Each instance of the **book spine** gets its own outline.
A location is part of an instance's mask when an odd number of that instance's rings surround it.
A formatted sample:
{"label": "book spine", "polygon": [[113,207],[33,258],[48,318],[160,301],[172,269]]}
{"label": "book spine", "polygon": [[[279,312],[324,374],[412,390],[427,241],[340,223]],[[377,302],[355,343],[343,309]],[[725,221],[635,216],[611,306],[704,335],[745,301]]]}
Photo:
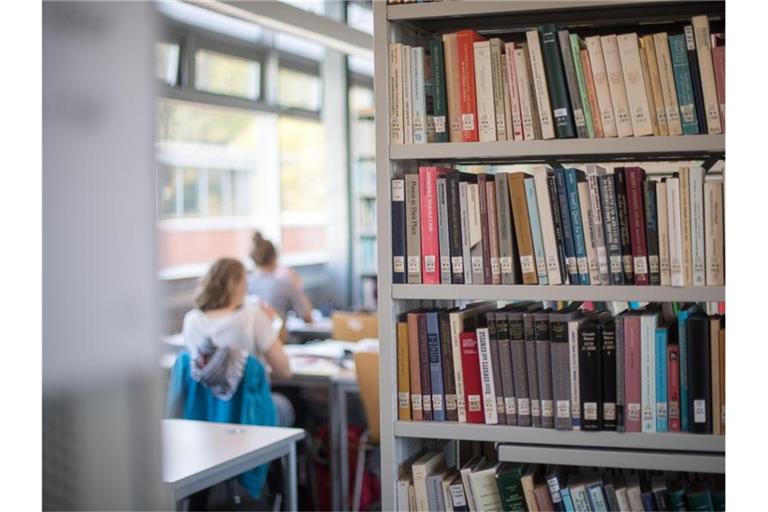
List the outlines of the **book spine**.
{"label": "book spine", "polygon": [[556,242],[558,264],[560,275],[560,279],[563,284],[569,284],[569,277],[568,268],[566,262],[565,243],[559,199],[555,176],[547,176],[547,184],[549,192],[551,213],[553,221],[553,230]]}
{"label": "book spine", "polygon": [[450,282],[454,284],[464,284],[464,268],[462,250],[462,220],[460,203],[459,184],[459,173],[456,171],[450,171],[446,173],[447,217],[451,278]]}
{"label": "book spine", "polygon": [[599,189],[599,201],[602,207],[605,242],[608,260],[608,269],[610,276],[611,284],[618,285],[624,284],[622,248],[620,234],[619,211],[617,207],[617,195],[615,191],[614,175],[601,175],[597,177]]}
{"label": "book spine", "polygon": [[492,83],[493,101],[496,125],[496,140],[503,141],[508,140],[505,116],[503,79],[502,68],[502,50],[503,44],[501,40],[497,38],[490,39],[490,55]]}
{"label": "book spine", "polygon": [[436,138],[434,120],[434,83],[432,79],[432,70],[431,55],[426,49],[424,52],[424,90],[426,117],[426,143],[436,143]]}
{"label": "book spine", "polygon": [[501,284],[515,284],[517,271],[517,260],[515,257],[515,235],[513,231],[508,189],[508,182],[504,174],[499,174],[495,184],[497,219],[498,217],[499,258],[501,278]]}
{"label": "book spine", "polygon": [[432,97],[435,134],[435,142],[441,143],[448,142],[448,116],[445,68],[445,58],[443,48],[443,42],[439,39],[434,38],[429,40],[429,45],[431,68],[432,85],[433,93]]}
{"label": "book spine", "polygon": [[439,248],[440,282],[450,284],[451,282],[451,261],[448,220],[447,189],[447,178],[441,177],[436,180],[437,196],[437,208],[438,230]]}
{"label": "book spine", "polygon": [[540,37],[545,77],[553,112],[555,132],[558,138],[576,138],[573,116],[568,98],[568,92],[564,75],[562,57],[558,43],[557,28],[553,25],[546,25],[541,27]]}
{"label": "book spine", "polygon": [[627,200],[629,215],[629,223],[633,262],[634,285],[649,285],[648,261],[647,257],[648,253],[645,232],[645,219],[643,203],[644,172],[641,168],[626,168],[627,190]]}
{"label": "book spine", "polygon": [[624,323],[624,315],[614,318],[615,344],[616,348],[615,355],[615,367],[616,385],[615,389],[616,405],[616,430],[619,432],[625,432],[626,428],[625,422],[626,418],[625,412],[626,408],[625,378],[625,347],[624,334],[625,330]]}
{"label": "book spine", "polygon": [[496,405],[496,398],[494,386],[493,366],[491,359],[491,352],[489,335],[489,331],[487,327],[477,328],[477,343],[478,361],[480,373],[484,416],[484,420],[486,424],[498,424],[498,417]]}
{"label": "book spine", "polygon": [[690,431],[689,411],[689,383],[688,360],[687,323],[689,312],[686,310],[681,310],[677,316],[678,338],[679,354],[680,376],[680,409],[681,431],[687,432]]}
{"label": "book spine", "polygon": [[668,36],[668,38],[674,81],[679,107],[683,134],[699,134],[695,100],[688,61],[688,55],[684,35],[679,34]]}
{"label": "book spine", "polygon": [[477,117],[477,98],[476,93],[474,51],[473,43],[479,36],[472,30],[462,30],[457,33],[457,47],[459,71],[459,85],[461,113],[462,142],[474,142],[479,140]]}
{"label": "book spine", "polygon": [[413,91],[412,89],[413,73],[411,47],[403,44],[400,47],[402,54],[402,68],[403,108],[403,122],[404,144],[413,144],[414,140],[413,135]]}
{"label": "book spine", "polygon": [[424,63],[424,49],[421,47],[411,47],[411,60],[412,78],[411,82],[412,94],[412,103],[413,143],[427,143],[427,120],[425,90]]}
{"label": "book spine", "polygon": [[514,60],[516,68],[519,98],[521,107],[522,125],[525,140],[533,140],[541,138],[541,127],[539,119],[530,60],[526,45],[521,46],[523,47],[514,49]]}
{"label": "book spine", "polygon": [[642,363],[641,366],[642,422],[642,432],[656,432],[656,393],[655,389],[656,385],[655,368],[656,367],[655,342],[656,323],[654,315],[646,314],[641,316],[640,325],[640,351]]}
{"label": "book spine", "polygon": [[711,365],[710,342],[710,320],[707,316],[699,314],[689,315],[686,336],[689,344],[688,349],[689,392],[688,411],[690,431],[694,433],[712,434],[711,399]]}
{"label": "book spine", "polygon": [[397,396],[398,404],[398,420],[411,420],[410,381],[410,375],[409,361],[410,355],[409,350],[408,327],[407,322],[402,322],[398,321],[397,326],[397,380],[398,392]]}
{"label": "book spine", "polygon": [[616,35],[607,35],[600,38],[608,81],[617,133],[619,137],[625,137],[634,135],[626,87],[625,83]]}
{"label": "book spine", "polygon": [[412,419],[417,421],[423,419],[421,383],[421,365],[419,353],[419,338],[418,317],[418,313],[407,313],[408,342],[409,350],[409,363],[411,403]]}
{"label": "book spine", "polygon": [[615,137],[618,135],[616,122],[614,116],[613,105],[600,36],[593,36],[585,39],[594,82],[599,110],[595,117],[599,116],[605,137]]}
{"label": "book spine", "polygon": [[462,365],[464,373],[464,386],[466,410],[466,421],[470,423],[484,423],[484,416],[482,394],[482,387],[479,363],[477,336],[476,332],[463,332],[460,334],[461,342],[461,347]]}
{"label": "book spine", "polygon": [[627,196],[626,176],[624,168],[614,169],[615,198],[619,224],[619,229],[624,277],[624,283],[631,284],[634,280],[634,270],[629,220],[629,212]]}
{"label": "book spine", "polygon": [[657,328],[655,334],[655,355],[656,363],[655,370],[656,414],[656,432],[666,432],[669,430],[668,425],[668,373],[667,360],[668,330],[665,328]]}
{"label": "book spine", "polygon": [[524,183],[528,213],[530,221],[536,268],[539,284],[545,285],[549,283],[542,231],[539,215],[539,211],[536,193],[535,177],[526,177]]}
{"label": "book spine", "polygon": [[524,140],[523,129],[523,120],[522,116],[520,92],[518,85],[517,68],[515,60],[515,47],[514,43],[505,43],[506,71],[507,84],[512,121],[512,137],[508,137],[509,140]]}
{"label": "book spine", "polygon": [[555,138],[555,122],[552,117],[552,111],[545,70],[545,66],[540,43],[539,31],[535,30],[526,32],[528,54],[531,68],[540,127],[541,126],[542,138],[546,140]]}
{"label": "book spine", "polygon": [[407,231],[406,222],[405,193],[405,181],[401,178],[396,178],[391,181],[392,234],[393,267],[393,283],[406,283],[406,235]]}
{"label": "book spine", "polygon": [[493,278],[492,274],[491,255],[491,244],[489,224],[489,217],[486,182],[488,184],[488,176],[483,173],[478,175],[478,201],[480,216],[480,222],[482,246],[482,263],[483,279],[480,283],[492,284]]}
{"label": "book spine", "polygon": [[597,91],[592,70],[589,53],[586,49],[581,49],[579,54],[584,74],[584,80],[586,85],[587,95],[592,124],[594,129],[594,134],[596,138],[604,138],[605,134],[601,117],[597,95]]}
{"label": "book spine", "polygon": [[461,93],[459,75],[457,37],[456,33],[443,34],[443,46],[445,61],[446,94],[447,104],[448,126],[448,140],[451,142],[459,142],[463,141],[462,132],[461,103]]}
{"label": "book spine", "polygon": [[420,200],[419,204],[420,216],[420,237],[421,251],[422,283],[427,284],[440,284],[440,272],[439,263],[440,259],[437,209],[437,196],[436,183],[438,171],[436,167],[419,167],[419,190]]}
{"label": "book spine", "polygon": [[625,399],[625,432],[641,432],[642,428],[641,414],[642,400],[642,387],[640,317],[632,315],[626,317],[624,328],[624,357]]}
{"label": "book spine", "polygon": [[572,430],[571,416],[569,364],[568,327],[567,319],[557,318],[561,315],[550,315],[550,326],[551,340],[550,347],[552,380],[553,398],[555,409],[555,429],[562,430]]}
{"label": "book spine", "polygon": [[504,414],[507,425],[517,425],[517,412],[512,365],[512,359],[509,336],[507,315],[503,313],[496,314],[496,325],[498,341],[499,363],[501,373],[503,394]]}
{"label": "book spine", "polygon": [[713,435],[721,435],[720,412],[720,396],[719,392],[720,384],[720,374],[719,372],[720,364],[719,360],[720,356],[719,346],[720,320],[719,316],[715,315],[710,317],[710,344],[711,378],[710,376],[711,389],[710,393],[711,399],[710,403],[711,405],[712,431]]}
{"label": "book spine", "polygon": [[703,94],[701,76],[699,68],[699,62],[697,54],[694,32],[692,25],[687,25],[683,27],[687,53],[688,62],[696,107],[698,126],[698,133],[704,134],[708,133],[707,118]]}
{"label": "book spine", "polygon": [[453,360],[453,374],[455,383],[456,405],[458,422],[463,423],[467,422],[465,397],[463,359],[461,337],[463,326],[462,317],[460,313],[449,314],[451,344]]}
{"label": "book spine", "polygon": [[494,179],[488,179],[485,184],[486,196],[489,240],[491,284],[501,284],[501,274],[499,258],[500,254],[499,237],[497,218],[496,194],[495,190],[496,186]]}
{"label": "book spine", "polygon": [[587,259],[589,271],[589,280],[592,285],[601,285],[601,278],[596,246],[594,238],[595,236],[594,231],[593,214],[590,201],[589,192],[589,185],[585,180],[577,184],[578,189],[581,217],[587,254]]}
{"label": "book spine", "polygon": [[577,34],[570,34],[570,40],[568,46],[570,48],[575,70],[576,79],[580,101],[583,107],[586,127],[588,136],[591,138],[596,138],[595,128],[592,111],[590,104],[587,87],[586,72],[582,64],[581,55],[581,50],[584,43]]}
{"label": "book spine", "polygon": [[602,416],[600,408],[601,402],[600,393],[601,377],[600,366],[601,351],[597,326],[593,321],[583,324],[578,335],[578,350],[579,382],[581,406],[580,412],[581,424],[581,430],[590,431],[600,430]]}
{"label": "book spine", "polygon": [[617,361],[616,338],[616,329],[614,320],[612,318],[602,324],[600,344],[601,353],[600,354],[601,382],[598,384],[602,387],[600,396],[602,403],[599,409],[602,413],[601,426],[603,430],[613,431],[617,430]]}
{"label": "book spine", "polygon": [[459,189],[461,227],[462,255],[464,276],[463,277],[463,284],[472,284],[472,274],[471,257],[470,242],[469,223],[468,200],[468,182],[459,182]]}
{"label": "book spine", "polygon": [[683,282],[684,286],[691,286],[693,279],[692,240],[691,194],[690,191],[690,169],[686,167],[681,167],[679,173],[680,201],[681,234],[682,244]]}
{"label": "book spine", "polygon": [[650,88],[649,92],[656,110],[651,115],[655,113],[656,119],[659,129],[659,135],[665,136],[670,134],[662,89],[662,80],[660,74],[660,68],[657,56],[657,51],[653,35],[647,35],[639,39],[648,65]]}
{"label": "book spine", "polygon": [[493,379],[493,386],[498,424],[507,424],[504,401],[503,376],[502,378],[498,335],[496,326],[495,313],[486,313],[488,325],[488,332]]}
{"label": "book spine", "polygon": [[701,167],[691,167],[689,175],[690,177],[690,202],[692,254],[692,282],[693,286],[704,286],[706,283],[706,272],[704,230],[704,169]]}
{"label": "book spine", "polygon": [[561,30],[557,32],[559,43],[559,47],[561,52],[567,86],[573,112],[574,121],[576,128],[577,134],[579,138],[589,138],[589,134],[587,128],[585,113],[583,107],[575,70],[573,53],[571,52],[570,37],[568,30]]}
{"label": "book spine", "polygon": [[402,65],[402,45],[399,43],[393,43],[389,45],[389,82],[390,104],[390,144],[404,144],[403,123],[403,88]]}
{"label": "book spine", "polygon": [[533,170],[537,206],[544,251],[547,274],[548,280],[548,284],[562,284],[561,266],[559,262],[557,241],[555,232],[548,180],[548,171],[546,167],[540,166]]}
{"label": "book spine", "polygon": [[[589,194],[589,200],[591,211],[591,223],[595,248],[597,254],[598,266],[598,270],[601,284],[606,285],[611,284],[611,278],[605,232],[603,219],[604,215],[600,197],[600,181],[599,177],[605,175],[604,170],[595,166],[588,166],[588,172],[587,179]],[[620,272],[620,253],[619,255],[617,270]],[[613,234],[617,235],[618,231]]]}
{"label": "book spine", "polygon": [[643,81],[648,105],[649,118],[652,129],[652,134],[657,136],[662,134],[658,123],[655,99],[653,93],[647,56],[644,47],[643,40],[638,37],[638,53],[640,61]]}
{"label": "book spine", "polygon": [[[505,55],[502,54],[501,64],[502,76],[502,88],[505,124],[506,134],[507,140],[515,140],[514,136],[513,115],[511,99],[510,84],[508,77],[508,63]],[[519,103],[517,107],[519,110]]]}
{"label": "book spine", "polygon": [[478,141],[497,141],[496,124],[496,114],[494,104],[493,80],[490,43],[489,41],[477,41],[473,43],[474,51],[474,66],[476,93],[478,136]]}
{"label": "book spine", "polygon": [[507,175],[508,181],[510,202],[517,240],[523,284],[537,284],[537,272],[534,255],[530,224],[527,207],[524,183],[524,175],[519,173]]}
{"label": "book spine", "polygon": [[432,404],[432,387],[430,370],[429,351],[429,344],[427,330],[427,321],[425,313],[418,313],[418,333],[419,355],[419,364],[421,385],[422,397],[422,405],[423,417],[425,421],[432,421],[434,418]]}
{"label": "book spine", "polygon": [[724,256],[723,185],[722,181],[706,179],[704,183],[704,222],[706,246],[705,250],[706,272],[706,284],[712,286],[724,286]]}
{"label": "book spine", "polygon": [[421,249],[421,238],[419,192],[419,174],[406,174],[404,179],[405,185],[405,202],[407,221],[407,280],[408,284],[421,284],[422,280]]}
{"label": "book spine", "polygon": [[617,41],[627,94],[627,96],[634,136],[653,135],[650,114],[650,110],[644,84],[637,37],[636,33],[617,35]]}
{"label": "book spine", "polygon": [[516,402],[517,418],[517,426],[532,426],[532,421],[530,399],[530,390],[528,384],[528,379],[526,359],[525,340],[524,323],[520,314],[510,314],[508,317],[508,323],[510,346],[512,365],[512,373],[514,381],[514,394]]}
{"label": "book spine", "polygon": [[557,194],[556,195],[560,212],[560,216],[565,254],[566,267],[570,284],[579,284],[580,282],[578,270],[576,252],[571,221],[570,209],[568,200],[565,174],[565,170],[561,168],[556,168],[554,174]]}
{"label": "book spine", "polygon": [[454,361],[449,314],[445,312],[441,312],[438,316],[440,327],[440,336],[442,367],[444,398],[444,404],[446,420],[451,421],[458,421],[456,394],[456,388],[454,376]]}
{"label": "book spine", "polygon": [[674,78],[674,72],[669,47],[668,35],[664,32],[653,35],[653,38],[655,47],[664,104],[669,130],[669,135],[679,135],[683,133]]}
{"label": "book spine", "polygon": [[710,38],[709,20],[706,15],[692,17],[692,25],[695,39],[702,89],[707,125],[708,133],[713,134],[717,134],[722,133],[722,129],[719,112],[719,101],[718,101]]}
{"label": "book spine", "polygon": [[714,68],[718,100],[720,108],[720,118],[723,134],[725,131],[725,61],[725,45],[721,46],[714,46],[712,49],[712,56]]}
{"label": "book spine", "polygon": [[680,417],[680,379],[679,348],[678,344],[669,343],[667,347],[668,396],[667,394],[668,408],[668,430],[671,432],[678,432],[681,430]]}
{"label": "book spine", "polygon": [[571,320],[568,324],[569,367],[570,371],[571,413],[572,425],[575,430],[580,430],[582,422],[581,413],[581,395],[579,373],[579,334],[580,322],[577,320]]}
{"label": "book spine", "polygon": [[659,258],[660,285],[667,286],[671,284],[670,261],[669,227],[667,191],[667,186],[666,179],[661,179],[663,180],[656,183],[657,220],[658,230]]}
{"label": "book spine", "polygon": [[590,285],[589,269],[585,242],[584,229],[581,218],[581,212],[578,189],[579,174],[576,169],[570,168],[565,170],[565,179],[569,213],[571,223],[574,247],[577,265],[578,280],[577,284]]}
{"label": "book spine", "polygon": [[541,426],[544,428],[554,428],[554,408],[552,382],[551,347],[548,316],[536,314],[534,318],[536,362],[539,397],[541,404]]}
{"label": "book spine", "polygon": [[438,312],[430,312],[426,314],[429,366],[431,389],[431,402],[433,414],[433,420],[438,421],[446,421],[442,368],[443,370],[442,357]]}
{"label": "book spine", "polygon": [[535,321],[533,313],[523,313],[525,357],[524,363],[526,367],[526,371],[528,384],[528,390],[530,398],[530,405],[531,425],[538,428],[542,427],[542,422],[541,399],[539,392],[538,381],[538,376],[542,369],[538,367],[538,362],[536,349],[535,328]]}
{"label": "book spine", "polygon": [[472,283],[477,284],[483,284],[485,281],[484,268],[483,247],[484,241],[482,237],[481,208],[479,194],[479,188],[477,183],[470,183],[467,187],[467,206],[469,237]]}
{"label": "book spine", "polygon": [[656,182],[647,179],[644,184],[645,223],[648,254],[649,279],[650,285],[660,285],[659,243],[656,189]]}
{"label": "book spine", "polygon": [[682,250],[682,243],[680,202],[679,179],[678,177],[667,178],[666,186],[668,217],[669,259],[670,285],[675,286],[683,286],[684,282],[683,273]]}

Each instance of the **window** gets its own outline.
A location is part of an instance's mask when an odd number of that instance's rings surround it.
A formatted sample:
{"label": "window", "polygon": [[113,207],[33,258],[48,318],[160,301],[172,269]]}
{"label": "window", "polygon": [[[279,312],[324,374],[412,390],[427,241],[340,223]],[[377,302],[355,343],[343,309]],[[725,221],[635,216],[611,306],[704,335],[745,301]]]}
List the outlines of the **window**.
{"label": "window", "polygon": [[238,57],[206,50],[198,50],[195,54],[195,88],[200,91],[239,97],[255,100],[259,99],[260,93],[260,78],[261,66],[259,62]]}
{"label": "window", "polygon": [[373,16],[372,7],[370,2],[363,2],[359,1],[350,1],[347,3],[346,10],[347,24],[354,28],[373,35]]}
{"label": "window", "polygon": [[247,217],[251,209],[251,194],[253,173],[247,171],[227,169],[212,169],[161,165],[158,170],[160,215],[162,219],[235,217]]}
{"label": "window", "polygon": [[178,44],[163,42],[159,42],[155,44],[155,75],[158,79],[174,88],[178,83],[179,60],[180,48]]}
{"label": "window", "polygon": [[278,75],[278,102],[280,106],[288,108],[300,108],[313,111],[320,111],[322,99],[321,90],[321,82],[318,76],[306,73],[285,67],[280,67]]}

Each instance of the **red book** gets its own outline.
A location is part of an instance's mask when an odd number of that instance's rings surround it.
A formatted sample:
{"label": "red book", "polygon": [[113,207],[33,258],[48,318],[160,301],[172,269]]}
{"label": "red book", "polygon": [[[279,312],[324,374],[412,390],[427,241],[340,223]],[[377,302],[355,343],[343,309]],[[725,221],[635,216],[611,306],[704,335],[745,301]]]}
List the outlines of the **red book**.
{"label": "red book", "polygon": [[712,54],[715,76],[717,94],[720,111],[721,124],[723,132],[725,131],[725,42],[725,35],[721,33],[711,35],[712,43]]}
{"label": "red book", "polygon": [[649,279],[646,236],[646,229],[644,209],[644,191],[645,171],[638,167],[626,167],[625,171],[627,190],[627,196],[630,236],[633,260],[634,280],[634,285],[649,285]]}
{"label": "red book", "polygon": [[463,142],[474,142],[478,140],[477,112],[474,61],[474,42],[486,40],[473,30],[462,30],[457,33],[457,45],[459,69],[459,88]]}
{"label": "red book", "polygon": [[422,270],[422,283],[427,284],[440,284],[440,269],[439,265],[440,259],[437,208],[437,190],[436,181],[439,175],[449,170],[436,167],[419,167],[419,189],[420,197],[419,202]]}
{"label": "red book", "polygon": [[626,432],[641,432],[641,405],[642,401],[641,392],[641,362],[640,339],[640,316],[629,314],[624,321],[624,361],[625,395],[625,422]]}
{"label": "red book", "polygon": [[668,344],[667,349],[668,387],[668,407],[669,431],[680,431],[681,427],[680,414],[680,375],[679,344]]}
{"label": "red book", "polygon": [[484,423],[484,414],[482,389],[477,338],[476,332],[473,331],[460,333],[462,368],[464,384],[466,414],[468,423]]}

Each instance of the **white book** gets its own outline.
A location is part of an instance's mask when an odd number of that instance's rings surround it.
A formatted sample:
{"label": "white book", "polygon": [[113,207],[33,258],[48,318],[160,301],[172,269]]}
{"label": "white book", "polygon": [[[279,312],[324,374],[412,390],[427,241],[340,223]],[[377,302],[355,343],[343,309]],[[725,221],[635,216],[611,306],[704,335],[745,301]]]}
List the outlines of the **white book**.
{"label": "white book", "polygon": [[461,352],[461,345],[460,334],[463,330],[463,319],[466,312],[463,311],[459,312],[454,312],[449,314],[449,319],[453,362],[454,368],[454,376],[456,392],[456,399],[458,422],[463,423],[467,422],[466,415],[466,410],[464,390],[463,371]]}
{"label": "white book", "polygon": [[516,72],[522,120],[523,134],[524,140],[535,140],[541,138],[541,129],[536,106],[535,94],[533,88],[531,73],[529,72],[530,64],[528,57],[528,52],[522,48],[514,50],[514,61]]}
{"label": "white book", "polygon": [[702,167],[690,167],[690,186],[689,190],[690,196],[691,232],[692,276],[692,282],[693,286],[704,286],[706,282],[705,246],[704,239],[704,192],[703,188],[705,171]]}
{"label": "white book", "polygon": [[601,277],[600,270],[595,242],[594,225],[593,219],[594,215],[591,208],[589,185],[585,180],[577,183],[582,222],[587,258],[588,267],[590,278],[590,282],[593,286],[601,284]]}
{"label": "white book", "polygon": [[606,70],[613,109],[617,130],[618,137],[627,137],[633,135],[633,127],[630,114],[629,105],[617,40],[617,36],[612,34],[600,38]]}
{"label": "white book", "polygon": [[717,94],[711,47],[709,20],[706,15],[692,17],[692,23],[699,66],[702,90],[708,130],[709,134],[717,134],[722,133],[722,129],[719,112],[719,104]]}
{"label": "white book", "polygon": [[405,511],[410,510],[409,497],[409,485],[412,485],[412,477],[409,475],[403,475],[398,478],[396,486],[396,502],[398,511]]}
{"label": "white book", "polygon": [[427,143],[427,120],[425,90],[424,63],[424,49],[421,47],[411,47],[411,65],[412,75],[411,79],[412,99],[412,105],[413,143]]}
{"label": "white book", "polygon": [[496,482],[496,470],[498,463],[488,460],[486,460],[469,475],[473,496],[477,510],[488,511],[497,511],[501,510],[501,503],[500,496]]}
{"label": "white book", "polygon": [[484,284],[482,240],[482,227],[480,213],[479,186],[477,183],[469,183],[467,187],[467,205],[468,227],[471,263],[472,282],[476,284]]}
{"label": "white book", "polygon": [[642,432],[656,432],[656,405],[655,372],[656,361],[655,348],[656,344],[655,337],[655,333],[657,325],[657,313],[646,313],[641,315],[640,349],[641,361],[641,390]]}
{"label": "white book", "polygon": [[506,140],[514,140],[514,131],[513,116],[511,100],[510,83],[508,77],[508,63],[505,55],[502,55],[501,63],[502,69],[502,77],[504,112],[505,116]]}
{"label": "white book", "polygon": [[494,380],[493,369],[491,359],[491,353],[489,331],[488,327],[483,327],[476,330],[478,347],[478,355],[483,396],[483,405],[486,424],[498,424],[498,414],[496,404],[496,395],[494,387]]}
{"label": "white book", "polygon": [[453,512],[453,500],[451,492],[451,484],[454,479],[457,475],[457,472],[455,470],[451,470],[442,481],[442,491],[445,509],[445,512]]}
{"label": "white book", "polygon": [[667,199],[667,182],[664,180],[656,183],[657,218],[659,245],[659,259],[660,283],[663,287],[671,285],[669,230]]}
{"label": "white book", "polygon": [[539,284],[544,285],[549,284],[548,272],[539,216],[539,210],[534,177],[526,177],[524,180],[527,208],[530,221],[532,240],[534,251],[536,269]]}
{"label": "white book", "polygon": [[417,510],[415,493],[415,488],[413,484],[411,483],[408,488],[409,494],[409,506],[408,510],[411,511],[415,511]]}
{"label": "white book", "polygon": [[[649,118],[652,129],[652,135],[656,136],[661,135],[668,135],[665,119],[663,125],[659,122],[653,89],[652,81],[648,61],[646,50],[643,39],[638,38],[638,53],[640,60],[644,86],[646,93],[646,98],[648,102],[649,114]],[[660,108],[663,102],[660,98]]]}
{"label": "white book", "polygon": [[706,271],[706,284],[710,286],[717,285],[724,286],[724,233],[723,184],[722,180],[713,178],[706,178],[704,184],[704,212]]}
{"label": "white book", "polygon": [[506,85],[508,92],[508,96],[511,112],[511,132],[512,136],[507,140],[524,140],[520,94],[518,86],[517,69],[515,59],[515,43],[505,43],[505,49]]}
{"label": "white book", "polygon": [[571,411],[572,425],[574,430],[580,430],[581,426],[580,413],[580,390],[579,367],[579,346],[578,342],[581,319],[577,318],[568,322],[569,352],[570,388],[571,394]]}
{"label": "white book", "polygon": [[502,54],[503,42],[498,38],[490,38],[491,68],[495,118],[496,122],[496,140],[502,141],[507,140],[507,126],[505,116],[505,98],[503,82],[504,82],[502,66],[503,55]]}
{"label": "white book", "polygon": [[482,457],[478,456],[474,456],[463,466],[461,467],[460,472],[461,477],[466,499],[470,512],[474,512],[475,510],[479,510],[476,506],[470,481],[470,476],[474,468],[482,462]]}
{"label": "white book", "polygon": [[610,285],[610,280],[609,263],[607,249],[605,242],[605,236],[603,220],[602,206],[600,198],[599,183],[599,176],[605,175],[605,169],[595,164],[589,164],[586,171],[587,181],[589,188],[589,198],[592,215],[591,219],[592,233],[592,237],[597,255],[600,282],[604,285]]}
{"label": "white book", "polygon": [[667,179],[666,184],[668,219],[669,253],[670,276],[671,286],[684,286],[683,267],[683,260],[682,237],[680,201],[679,177],[672,177]]}
{"label": "white book", "polygon": [[459,185],[461,228],[462,254],[464,278],[464,284],[472,284],[471,250],[469,234],[468,194],[468,182],[460,182]]}
{"label": "white book", "polygon": [[449,138],[450,142],[462,142],[461,112],[460,101],[458,62],[456,32],[442,35],[443,42],[445,66],[446,98],[446,102],[448,114],[449,130]]}
{"label": "white book", "polygon": [[474,51],[474,67],[476,90],[476,94],[479,141],[496,141],[496,122],[494,102],[493,82],[490,43],[489,41],[477,41],[473,43]]}
{"label": "white book", "polygon": [[621,487],[615,490],[616,494],[617,501],[619,505],[619,510],[624,511],[632,510],[627,494],[627,490],[626,487]]}
{"label": "white book", "polygon": [[634,136],[652,135],[653,131],[650,105],[648,100],[639,52],[638,38],[636,33],[629,33],[616,36],[627,94],[631,120]]}
{"label": "white book", "polygon": [[558,200],[550,197],[547,178],[552,171],[550,167],[545,165],[538,165],[528,172],[534,177],[540,222],[545,254],[549,284],[554,285],[562,284],[558,254],[557,244],[554,232],[554,225],[551,206],[551,200]]}
{"label": "white book", "polygon": [[600,36],[592,36],[585,39],[586,45],[590,60],[597,99],[599,113],[593,113],[593,115],[599,115],[602,123],[604,133],[604,137],[616,137],[618,133],[614,115],[613,107]]}
{"label": "white book", "polygon": [[402,65],[403,105],[403,122],[404,144],[411,144],[414,142],[412,116],[413,116],[412,99],[412,81],[411,48],[407,45],[401,45],[402,55]]}
{"label": "white book", "polygon": [[674,78],[674,74],[669,47],[667,32],[658,33],[653,36],[658,69],[664,103],[664,107],[669,135],[682,135],[682,125]]}
{"label": "white book", "polygon": [[548,89],[544,64],[540,41],[539,33],[536,29],[526,32],[528,51],[528,55],[530,59],[536,102],[543,140],[555,139],[554,123]]}
{"label": "white book", "polygon": [[444,465],[445,458],[442,451],[430,451],[413,463],[412,467],[412,471],[416,502],[416,510],[419,512],[427,512],[430,510],[428,501],[428,497],[426,481],[427,476],[434,472],[439,467]]}
{"label": "white book", "polygon": [[390,140],[391,144],[403,144],[404,138],[402,117],[403,115],[403,93],[402,70],[402,51],[400,43],[394,43],[389,45],[389,79],[390,107]]}

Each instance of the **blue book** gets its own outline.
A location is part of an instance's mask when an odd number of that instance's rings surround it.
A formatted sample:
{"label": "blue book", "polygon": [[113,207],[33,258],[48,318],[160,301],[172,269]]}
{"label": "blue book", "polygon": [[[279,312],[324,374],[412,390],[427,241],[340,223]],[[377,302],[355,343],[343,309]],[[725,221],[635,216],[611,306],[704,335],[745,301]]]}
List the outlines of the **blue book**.
{"label": "blue book", "polygon": [[554,174],[562,231],[565,256],[567,273],[569,278],[569,284],[576,285],[580,284],[572,226],[568,198],[565,174],[565,169],[561,168],[555,168]]}
{"label": "blue book", "polygon": [[589,226],[583,226],[578,188],[578,181],[585,181],[585,173],[579,169],[569,168],[565,172],[568,203],[572,227],[579,279],[580,285],[590,285],[590,279],[585,240],[584,229],[589,229]]}
{"label": "blue book", "polygon": [[431,311],[426,313],[428,351],[429,359],[430,380],[432,385],[432,409],[434,421],[446,421],[444,389],[442,371],[442,360],[438,312],[436,311]]}
{"label": "blue book", "polygon": [[687,354],[688,352],[686,336],[686,330],[687,320],[691,311],[687,309],[679,311],[677,316],[678,324],[679,355],[680,391],[680,403],[681,431],[688,432],[690,427],[689,418],[689,387],[688,383]]}
{"label": "blue book", "polygon": [[656,401],[656,432],[668,432],[668,412],[667,349],[669,330],[669,326],[661,326],[656,328],[655,337],[656,346],[655,349],[655,379]]}
{"label": "blue book", "polygon": [[606,498],[603,491],[602,481],[595,481],[586,486],[587,495],[589,499],[591,509],[595,512],[609,512]]}
{"label": "blue book", "polygon": [[676,92],[680,109],[683,134],[699,134],[699,125],[696,110],[696,106],[688,60],[688,52],[685,40],[685,36],[682,34],[668,36]]}
{"label": "blue book", "polygon": [[563,472],[559,466],[554,466],[545,476],[553,506],[553,510],[557,512],[563,512],[566,510],[561,493],[564,483]]}
{"label": "blue book", "polygon": [[566,512],[575,512],[575,510],[571,495],[569,488],[565,487],[560,489],[560,492],[565,511]]}
{"label": "blue book", "polygon": [[651,491],[641,492],[641,498],[645,511],[653,511],[657,510],[657,508],[653,495]]}
{"label": "blue book", "polygon": [[540,223],[538,206],[535,185],[535,180],[532,176],[524,179],[524,184],[528,211],[533,242],[535,260],[539,285],[545,285],[549,284],[548,280],[547,267],[543,242],[543,237]]}

